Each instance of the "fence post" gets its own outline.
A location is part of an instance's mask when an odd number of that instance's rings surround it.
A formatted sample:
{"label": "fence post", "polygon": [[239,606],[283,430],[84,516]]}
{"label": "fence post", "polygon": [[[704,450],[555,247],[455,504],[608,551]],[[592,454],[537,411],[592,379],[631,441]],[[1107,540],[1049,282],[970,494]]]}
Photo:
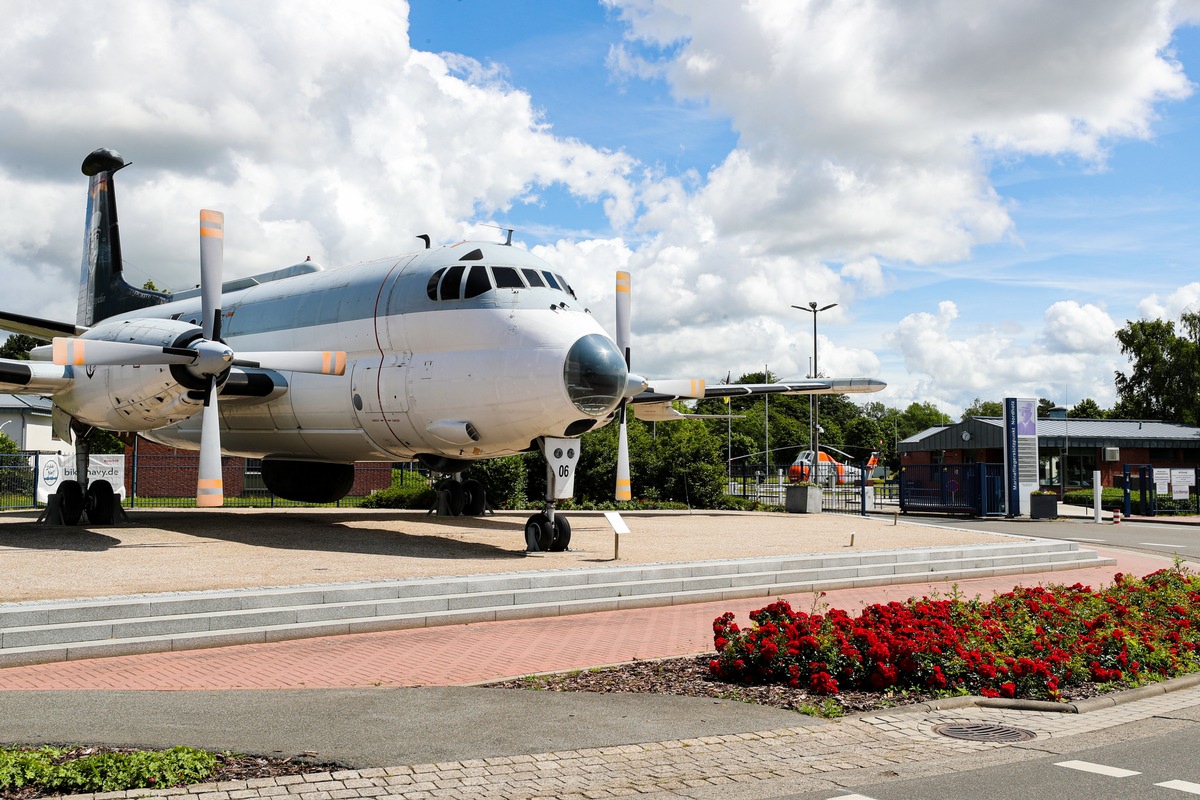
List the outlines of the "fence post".
{"label": "fence post", "polygon": [[138,447],[139,437],[135,435],[133,444],[132,453],[131,480],[129,503],[131,509],[135,507],[138,488],[138,474],[139,452]]}

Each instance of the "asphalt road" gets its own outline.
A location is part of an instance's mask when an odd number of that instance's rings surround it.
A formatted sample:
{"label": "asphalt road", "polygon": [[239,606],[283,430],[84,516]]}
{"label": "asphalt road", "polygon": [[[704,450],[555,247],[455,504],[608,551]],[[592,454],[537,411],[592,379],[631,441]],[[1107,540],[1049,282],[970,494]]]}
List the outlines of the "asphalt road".
{"label": "asphalt road", "polygon": [[[884,775],[879,769],[838,776],[837,782],[847,788],[783,795],[790,800],[926,800],[937,797],[958,800],[1128,800],[1148,798],[1183,798],[1200,795],[1200,761],[1197,757],[1197,737],[1200,733],[1200,707],[1192,708],[1086,735],[1032,742],[978,756],[967,756],[948,773],[911,779],[908,775]],[[929,768],[917,766],[914,773]]]}
{"label": "asphalt road", "polygon": [[1077,541],[1084,545],[1119,548],[1171,556],[1176,555],[1188,561],[1200,562],[1200,524],[1141,522],[1114,525],[1107,521],[1097,524],[1088,519],[1061,518],[1047,521],[929,517],[920,520],[930,524],[991,533],[1005,533]]}
{"label": "asphalt road", "polygon": [[653,695],[580,693],[462,687],[393,688],[379,687],[358,689],[239,691],[10,691],[0,692],[0,742],[71,743],[163,748],[180,745],[281,757],[310,754],[318,760],[357,769],[398,764],[429,763],[765,730],[793,726],[826,724],[821,720],[784,710],[731,701]]}

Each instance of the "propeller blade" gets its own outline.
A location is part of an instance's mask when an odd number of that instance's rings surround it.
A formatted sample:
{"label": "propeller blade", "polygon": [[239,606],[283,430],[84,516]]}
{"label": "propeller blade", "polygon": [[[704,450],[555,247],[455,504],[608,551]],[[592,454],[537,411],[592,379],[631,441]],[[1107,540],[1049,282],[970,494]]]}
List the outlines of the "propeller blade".
{"label": "propeller blade", "polygon": [[236,366],[248,368],[261,368],[274,370],[334,375],[343,375],[346,367],[346,353],[342,351],[264,351],[239,353],[233,362]]}
{"label": "propeller blade", "polygon": [[68,337],[56,337],[51,341],[53,363],[60,366],[97,366],[190,364],[197,358],[195,352],[181,348],[170,348],[152,345]]}
{"label": "propeller blade", "polygon": [[625,271],[617,271],[616,276],[616,335],[615,339],[617,346],[625,360],[627,369],[631,365],[630,352],[631,328],[630,318],[631,310],[631,282],[630,273]]}
{"label": "propeller blade", "polygon": [[224,218],[221,212],[209,210],[200,210],[200,267],[203,335],[205,339],[216,340],[220,338],[221,303],[223,270],[223,260]]}
{"label": "propeller blade", "polygon": [[626,407],[622,401],[621,412],[621,420],[619,430],[619,438],[615,500],[620,501],[628,501],[632,499],[626,416]]}
{"label": "propeller blade", "polygon": [[[625,361],[627,369],[631,366],[631,277],[628,271],[617,271],[616,276],[616,343]],[[632,499],[628,444],[627,417],[627,405],[623,398],[620,407],[620,421],[615,499],[619,501],[628,501]],[[628,376],[626,388],[627,397],[634,381],[640,383],[644,389],[645,381],[639,376]]]}
{"label": "propeller blade", "polygon": [[210,379],[202,416],[200,459],[196,499],[197,507],[219,507],[223,505],[223,485],[218,404],[216,388],[216,376]]}

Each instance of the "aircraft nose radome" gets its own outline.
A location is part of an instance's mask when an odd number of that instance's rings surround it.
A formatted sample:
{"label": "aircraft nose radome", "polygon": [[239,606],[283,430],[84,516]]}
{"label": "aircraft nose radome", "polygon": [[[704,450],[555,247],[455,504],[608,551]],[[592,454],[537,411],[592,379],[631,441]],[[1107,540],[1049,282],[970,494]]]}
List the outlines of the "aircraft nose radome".
{"label": "aircraft nose radome", "polygon": [[565,361],[563,378],[569,397],[579,410],[592,416],[605,416],[612,413],[625,394],[628,374],[624,358],[612,341],[605,336],[597,334],[589,334],[576,341],[569,351]]}

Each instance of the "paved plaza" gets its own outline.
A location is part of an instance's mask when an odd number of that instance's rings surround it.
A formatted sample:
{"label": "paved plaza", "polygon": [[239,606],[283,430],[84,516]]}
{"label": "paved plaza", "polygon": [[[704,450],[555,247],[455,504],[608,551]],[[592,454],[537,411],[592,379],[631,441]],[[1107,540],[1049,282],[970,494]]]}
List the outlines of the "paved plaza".
{"label": "paved plaza", "polygon": [[[711,621],[726,610],[743,619],[761,598],[601,612],[549,619],[515,620],[35,665],[0,670],[0,739],[8,741],[81,741],[163,746],[184,743],[286,756],[308,751],[352,767],[340,772],[205,785],[186,789],[130,792],[127,796],[192,795],[202,800],[238,800],[293,795],[310,800],[358,797],[760,797],[829,789],[832,796],[890,777],[926,775],[1029,757],[1029,753],[1084,748],[1091,734],[1120,726],[1169,726],[1174,715],[1200,714],[1200,689],[1180,683],[1179,690],[1082,714],[1036,712],[975,706],[897,711],[826,721],[724,701],[627,695],[553,696],[546,692],[473,688],[472,684],[518,675],[704,652],[711,648]],[[1143,574],[1170,564],[1170,559],[1113,550],[1117,566],[1035,574],[846,589],[786,598],[801,609],[818,602],[852,611],[871,603],[937,592],[985,596],[1031,582],[1104,584],[1118,571]],[[895,546],[890,534],[924,546],[967,533],[829,515],[805,520],[798,515],[767,515],[772,525],[786,526],[778,542],[763,533],[757,546],[798,546],[847,547],[849,530],[856,529],[855,546]],[[932,727],[951,721],[994,722],[1031,730],[1038,738],[1019,744],[972,743],[939,736]],[[690,519],[697,542],[738,548],[740,537],[752,542],[759,515]],[[308,566],[321,547],[310,514],[301,514],[297,561]],[[0,562],[31,557],[17,536],[0,527]],[[365,516],[346,528],[370,531],[377,548],[393,516]],[[255,548],[249,533],[224,531],[209,538],[218,545],[236,540],[245,559]],[[120,547],[127,530],[116,528],[99,533],[119,542],[96,552],[126,556],[150,547]],[[582,548],[596,561],[612,535],[597,526]],[[348,550],[357,560],[365,547],[343,541],[323,551],[332,568]],[[202,556],[201,533],[178,533],[178,549]],[[549,558],[504,558],[550,569]],[[47,546],[38,555],[52,560],[61,551]],[[497,540],[470,545],[516,549]],[[70,575],[61,572],[59,595],[70,585]],[[272,524],[285,524],[287,515],[268,515]],[[210,514],[188,524],[229,518]],[[198,574],[206,567],[202,559],[190,565]]]}

